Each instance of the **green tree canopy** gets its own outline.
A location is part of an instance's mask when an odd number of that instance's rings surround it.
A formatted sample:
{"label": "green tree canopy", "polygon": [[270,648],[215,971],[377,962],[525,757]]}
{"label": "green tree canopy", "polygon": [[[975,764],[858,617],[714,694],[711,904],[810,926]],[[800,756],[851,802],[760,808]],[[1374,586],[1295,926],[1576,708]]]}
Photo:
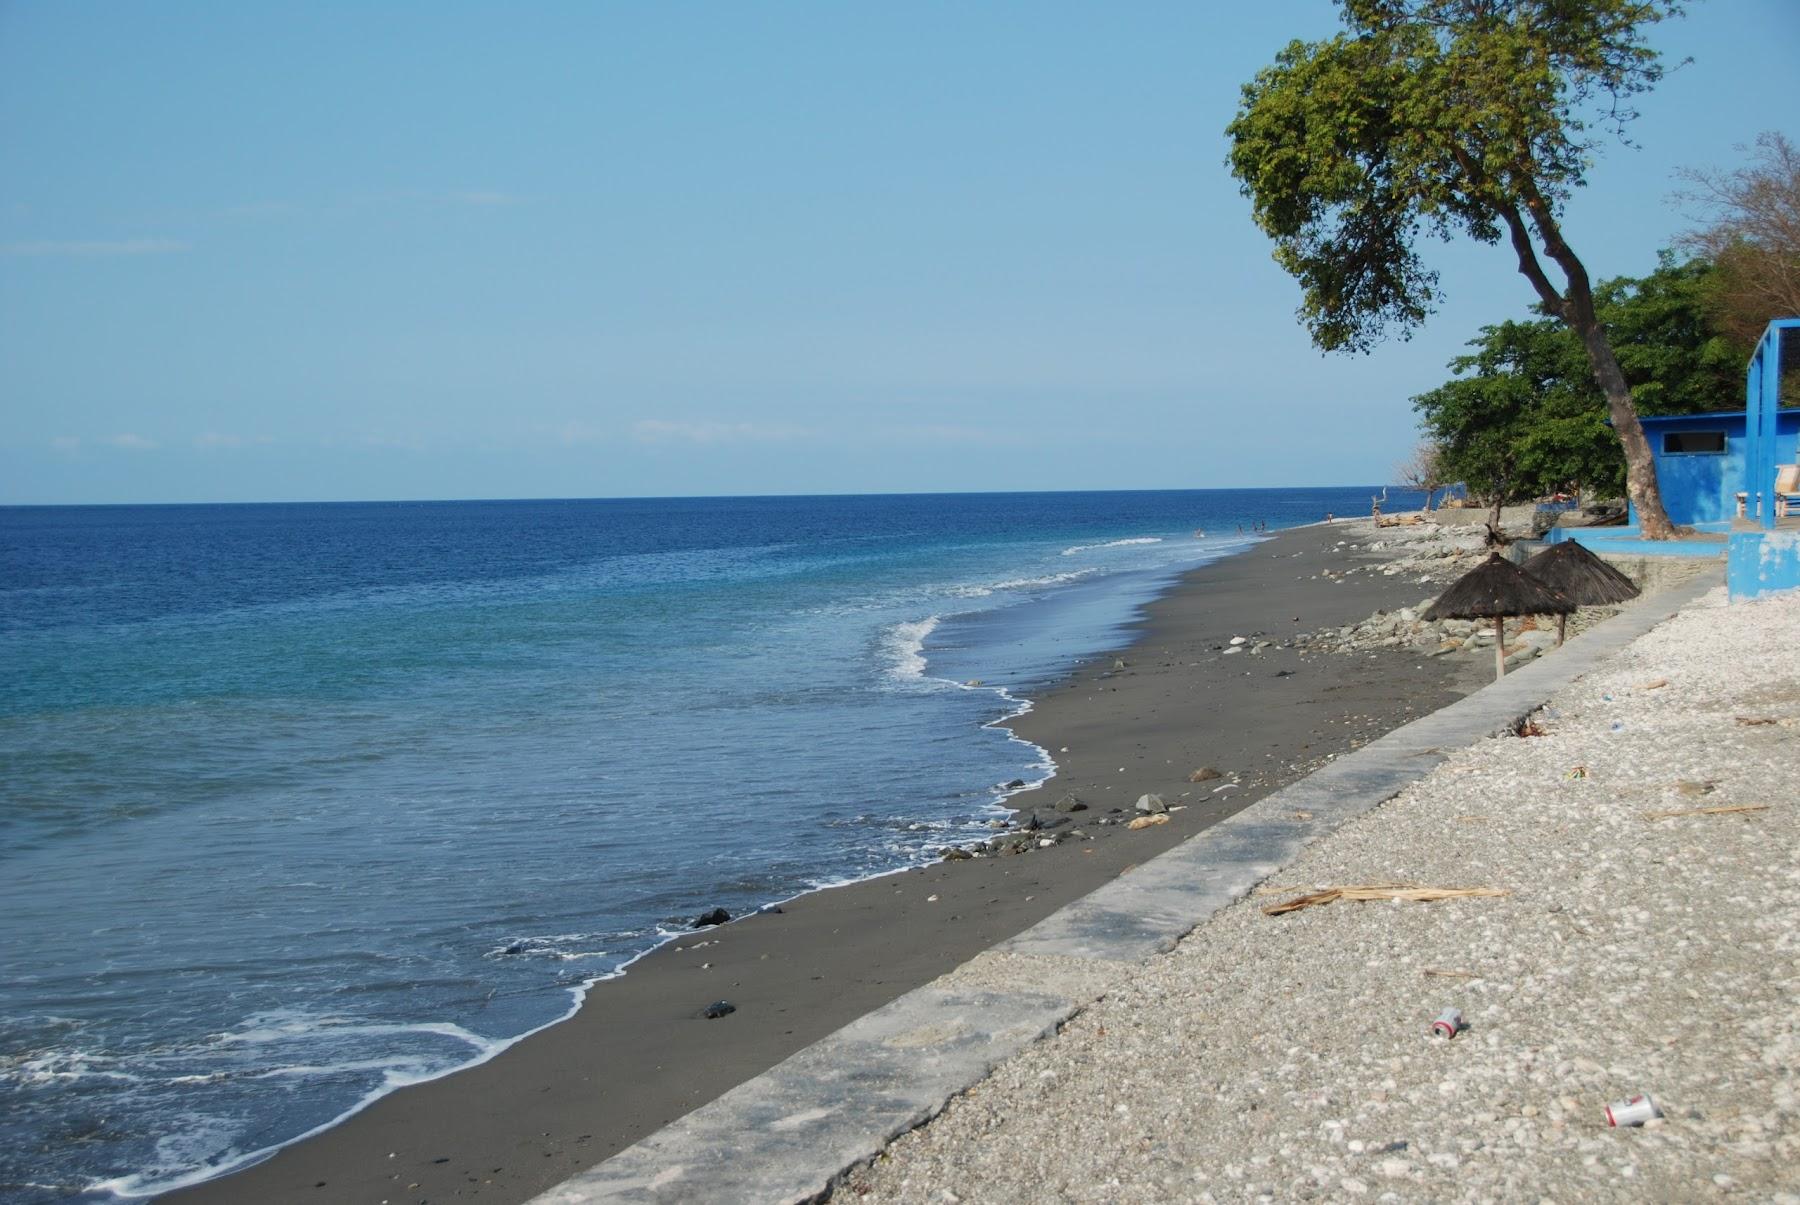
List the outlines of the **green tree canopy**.
{"label": "green tree canopy", "polygon": [[1230,126],[1232,171],[1252,201],[1256,222],[1275,242],[1275,259],[1303,285],[1301,315],[1321,349],[1364,350],[1391,328],[1404,333],[1424,320],[1438,299],[1438,280],[1417,251],[1421,238],[1464,235],[1489,244],[1506,238],[1547,314],[1566,324],[1577,336],[1607,403],[1628,464],[1631,492],[1648,535],[1672,535],[1656,486],[1654,464],[1634,409],[1631,391],[1599,319],[1588,271],[1563,236],[1560,215],[1608,130],[1619,134],[1632,117],[1631,98],[1655,85],[1662,71],[1645,29],[1679,10],[1671,0],[1342,0],[1345,32],[1324,42],[1293,42],[1244,89],[1240,110]]}
{"label": "green tree canopy", "polygon": [[[1469,345],[1471,352],[1450,362],[1457,378],[1412,399],[1426,433],[1442,449],[1445,479],[1463,481],[1476,498],[1494,505],[1547,494],[1571,485],[1599,495],[1617,495],[1625,485],[1625,462],[1581,342],[1561,321],[1543,317],[1488,326]],[[1678,264],[1665,255],[1657,271],[1642,279],[1620,278],[1603,282],[1596,290],[1596,305],[1636,399],[1647,414],[1681,414],[1733,409],[1742,406],[1743,366],[1751,348],[1744,341],[1715,332],[1709,318],[1715,268],[1701,260]]]}

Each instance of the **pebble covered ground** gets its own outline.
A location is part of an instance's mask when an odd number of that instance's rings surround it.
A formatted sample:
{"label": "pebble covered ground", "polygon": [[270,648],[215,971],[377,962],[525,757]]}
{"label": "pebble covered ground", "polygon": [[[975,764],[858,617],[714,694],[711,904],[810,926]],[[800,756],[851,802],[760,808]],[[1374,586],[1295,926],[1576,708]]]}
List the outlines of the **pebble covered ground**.
{"label": "pebble covered ground", "polygon": [[[1792,596],[1731,607],[1718,590],[1560,693],[1533,720],[1541,735],[1497,737],[1457,753],[1428,778],[1315,846],[1256,895],[1224,911],[1071,1020],[1062,1032],[1013,1060],[839,1186],[835,1199],[903,1202],[1371,1200],[1440,1201],[1740,1199],[1800,1204],[1800,600]],[[1502,888],[1510,895],[1424,903],[1340,902],[1269,917],[1261,907],[1305,889],[1370,882]],[[1638,1128],[1608,1128],[1607,1104],[1648,1092],[1665,1115]],[[1458,1007],[1468,1027],[1451,1041],[1427,1035],[1434,1016]],[[1704,815],[1694,808],[1765,807]]]}

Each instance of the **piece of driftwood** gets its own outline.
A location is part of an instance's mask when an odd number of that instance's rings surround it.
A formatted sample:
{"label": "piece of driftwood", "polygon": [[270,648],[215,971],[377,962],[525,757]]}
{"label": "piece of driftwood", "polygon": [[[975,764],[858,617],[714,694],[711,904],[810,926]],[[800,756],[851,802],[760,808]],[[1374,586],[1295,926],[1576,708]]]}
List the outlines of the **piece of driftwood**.
{"label": "piece of driftwood", "polygon": [[1422,975],[1429,977],[1441,977],[1468,980],[1476,979],[1484,977],[1477,973],[1451,970],[1426,968],[1422,971]]}
{"label": "piece of driftwood", "polygon": [[1643,819],[1651,821],[1688,816],[1750,813],[1770,810],[1771,805],[1730,805],[1699,808],[1648,812],[1643,815]]}
{"label": "piece of driftwood", "polygon": [[1329,888],[1278,903],[1264,906],[1263,913],[1273,916],[1343,900],[1365,901],[1394,900],[1429,902],[1458,898],[1507,896],[1512,893],[1508,889],[1488,888],[1452,888],[1399,885],[1352,885]]}

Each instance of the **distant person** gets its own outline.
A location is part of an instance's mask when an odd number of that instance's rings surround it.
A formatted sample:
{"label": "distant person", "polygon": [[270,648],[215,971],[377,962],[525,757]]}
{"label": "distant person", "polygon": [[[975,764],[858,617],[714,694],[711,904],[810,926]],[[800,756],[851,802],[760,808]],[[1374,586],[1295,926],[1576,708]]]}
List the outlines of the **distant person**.
{"label": "distant person", "polygon": [[1334,521],[1334,514],[1331,512],[1327,512],[1325,516],[1325,521],[1329,523]]}

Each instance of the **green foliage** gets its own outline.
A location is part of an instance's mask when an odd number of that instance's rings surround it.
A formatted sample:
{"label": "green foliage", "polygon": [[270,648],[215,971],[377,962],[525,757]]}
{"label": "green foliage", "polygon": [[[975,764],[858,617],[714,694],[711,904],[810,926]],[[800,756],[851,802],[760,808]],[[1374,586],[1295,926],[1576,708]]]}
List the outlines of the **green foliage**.
{"label": "green foliage", "polygon": [[[1754,343],[1722,331],[1713,304],[1719,269],[1701,259],[1677,263],[1665,252],[1656,271],[1641,279],[1619,278],[1603,282],[1596,291],[1597,308],[1640,413],[1655,415],[1683,414],[1742,408],[1744,401],[1744,372]],[[1604,406],[1596,391],[1595,404]]]}
{"label": "green foliage", "polygon": [[1623,484],[1623,461],[1578,340],[1558,322],[1542,319],[1489,326],[1470,345],[1475,351],[1450,362],[1458,378],[1413,399],[1426,432],[1440,445],[1446,479],[1464,481],[1472,497],[1487,503],[1506,503],[1552,491],[1573,480],[1603,492],[1616,492]]}
{"label": "green foliage", "polygon": [[1275,258],[1303,287],[1302,317],[1321,349],[1365,350],[1390,327],[1404,333],[1423,321],[1438,298],[1437,278],[1416,251],[1421,237],[1465,235],[1492,244],[1528,219],[1546,236],[1600,144],[1596,129],[1623,130],[1632,96],[1653,87],[1662,70],[1644,36],[1645,28],[1680,10],[1673,0],[1342,0],[1346,32],[1323,42],[1293,42],[1243,90],[1239,113],[1230,126],[1230,168],[1253,203],[1255,221],[1275,241]]}
{"label": "green foliage", "polygon": [[[1625,464],[1616,435],[1607,422],[1607,405],[1580,339],[1558,320],[1542,318],[1488,326],[1450,366],[1458,378],[1412,399],[1428,437],[1441,444],[1446,480],[1463,480],[1474,497],[1492,504],[1540,496],[1573,485],[1593,493],[1615,497],[1624,488]],[[1657,271],[1642,279],[1620,278],[1603,282],[1595,292],[1598,310],[1636,399],[1647,414],[1680,414],[1735,409],[1743,405],[1743,369],[1751,348],[1735,339],[1715,333],[1708,319],[1713,268],[1700,260],[1678,265],[1665,255]]]}

